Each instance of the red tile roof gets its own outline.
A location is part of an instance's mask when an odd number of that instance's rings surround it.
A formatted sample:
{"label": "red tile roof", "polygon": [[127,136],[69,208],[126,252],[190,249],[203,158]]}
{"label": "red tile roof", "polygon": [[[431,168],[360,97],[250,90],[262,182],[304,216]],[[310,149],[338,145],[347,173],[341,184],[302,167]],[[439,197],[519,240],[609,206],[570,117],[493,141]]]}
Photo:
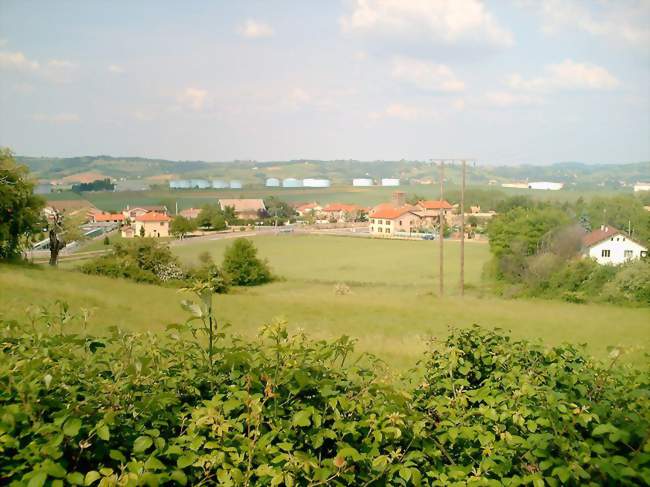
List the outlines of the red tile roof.
{"label": "red tile roof", "polygon": [[146,222],[151,222],[170,221],[171,219],[170,217],[162,213],[154,212],[150,212],[135,217],[135,221]]}
{"label": "red tile roof", "polygon": [[411,206],[405,206],[400,208],[390,207],[375,208],[375,210],[370,216],[371,218],[388,219],[392,219],[397,218],[406,213],[414,211]]}
{"label": "red tile roof", "polygon": [[323,212],[338,212],[342,211],[346,212],[351,213],[363,210],[363,208],[357,205],[351,204],[347,204],[333,203],[329,204],[322,209]]}
{"label": "red tile roof", "polygon": [[590,247],[617,235],[623,235],[626,239],[637,242],[628,236],[626,233],[619,230],[614,227],[607,225],[597,229],[583,236],[582,243],[584,247]]}
{"label": "red tile roof", "polygon": [[112,214],[110,213],[92,213],[92,217],[95,222],[102,222],[121,221],[125,220],[123,214],[119,213]]}
{"label": "red tile roof", "polygon": [[418,205],[425,209],[429,210],[452,209],[452,205],[445,200],[423,200],[418,203]]}

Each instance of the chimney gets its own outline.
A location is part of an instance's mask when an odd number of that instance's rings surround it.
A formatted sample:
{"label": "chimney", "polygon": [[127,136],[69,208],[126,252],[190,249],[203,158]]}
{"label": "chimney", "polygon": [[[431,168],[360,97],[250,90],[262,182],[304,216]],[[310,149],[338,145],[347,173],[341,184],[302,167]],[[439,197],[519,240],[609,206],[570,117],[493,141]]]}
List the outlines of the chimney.
{"label": "chimney", "polygon": [[397,191],[392,194],[392,199],[391,203],[396,207],[401,207],[405,205],[405,193],[400,191]]}

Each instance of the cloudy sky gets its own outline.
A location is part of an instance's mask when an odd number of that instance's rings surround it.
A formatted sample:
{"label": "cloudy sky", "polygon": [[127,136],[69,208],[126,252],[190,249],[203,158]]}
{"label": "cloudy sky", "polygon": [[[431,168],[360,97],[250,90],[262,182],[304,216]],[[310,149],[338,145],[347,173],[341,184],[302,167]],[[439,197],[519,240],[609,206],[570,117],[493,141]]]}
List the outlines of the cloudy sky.
{"label": "cloudy sky", "polygon": [[11,146],[18,154],[60,156],[104,154],[203,160],[333,158],[377,159],[473,157],[484,163],[548,163],[571,160],[590,162],[630,162],[650,159],[650,0],[481,0],[179,1],[57,1],[1,0],[0,5],[0,145]]}

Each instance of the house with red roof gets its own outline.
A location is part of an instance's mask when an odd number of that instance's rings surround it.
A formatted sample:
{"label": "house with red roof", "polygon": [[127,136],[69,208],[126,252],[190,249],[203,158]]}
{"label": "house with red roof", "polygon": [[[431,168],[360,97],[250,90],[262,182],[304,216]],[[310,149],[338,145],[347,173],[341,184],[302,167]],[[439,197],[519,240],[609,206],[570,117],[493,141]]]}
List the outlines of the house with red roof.
{"label": "house with red roof", "polygon": [[92,223],[117,223],[122,224],[124,221],[124,214],[120,213],[93,212],[88,215]]}
{"label": "house with red roof", "polygon": [[323,208],[321,205],[316,202],[309,203],[304,203],[298,204],[294,207],[296,212],[298,216],[303,217],[308,216],[313,214],[316,217],[320,216]]}
{"label": "house with red roof", "polygon": [[168,237],[170,234],[170,225],[171,219],[167,214],[151,211],[135,217],[133,232],[135,236],[154,237]]}
{"label": "house with red roof", "polygon": [[647,256],[648,250],[645,246],[634,240],[627,234],[609,225],[604,225],[599,228],[583,236],[582,241],[582,252],[584,256],[594,259],[600,264],[605,265],[619,265],[631,260],[643,258]]}
{"label": "house with red roof", "polygon": [[453,206],[445,200],[422,200],[415,205],[420,214],[429,226],[437,225],[441,215],[444,217],[446,224],[451,224],[453,216]]}

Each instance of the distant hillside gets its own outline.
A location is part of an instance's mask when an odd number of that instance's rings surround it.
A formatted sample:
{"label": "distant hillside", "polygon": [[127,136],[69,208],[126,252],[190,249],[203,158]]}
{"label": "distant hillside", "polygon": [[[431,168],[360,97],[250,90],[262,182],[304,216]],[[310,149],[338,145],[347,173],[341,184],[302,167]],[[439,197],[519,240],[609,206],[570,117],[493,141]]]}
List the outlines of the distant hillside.
{"label": "distant hillside", "polygon": [[[35,176],[44,180],[58,180],[65,183],[87,179],[89,174],[101,175],[105,177],[131,179],[145,178],[160,183],[172,177],[217,178],[238,179],[249,185],[263,185],[267,177],[284,178],[288,177],[303,178],[310,177],[331,179],[334,184],[349,184],[352,178],[369,177],[377,180],[383,177],[394,177],[402,179],[404,183],[436,181],[439,173],[436,165],[429,161],[373,161],[339,160],[328,161],[310,160],[275,161],[260,162],[254,161],[211,162],[199,161],[177,161],[131,157],[114,157],[104,155],[68,158],[40,158],[17,156],[18,161],[28,166]],[[562,162],[547,166],[489,166],[468,164],[468,183],[473,184],[485,184],[491,182],[547,180],[561,182],[576,188],[598,187],[617,188],[623,183],[628,185],[641,180],[650,180],[650,162],[594,165],[577,162]],[[460,167],[458,163],[446,167],[445,176],[448,181],[460,182]]]}

